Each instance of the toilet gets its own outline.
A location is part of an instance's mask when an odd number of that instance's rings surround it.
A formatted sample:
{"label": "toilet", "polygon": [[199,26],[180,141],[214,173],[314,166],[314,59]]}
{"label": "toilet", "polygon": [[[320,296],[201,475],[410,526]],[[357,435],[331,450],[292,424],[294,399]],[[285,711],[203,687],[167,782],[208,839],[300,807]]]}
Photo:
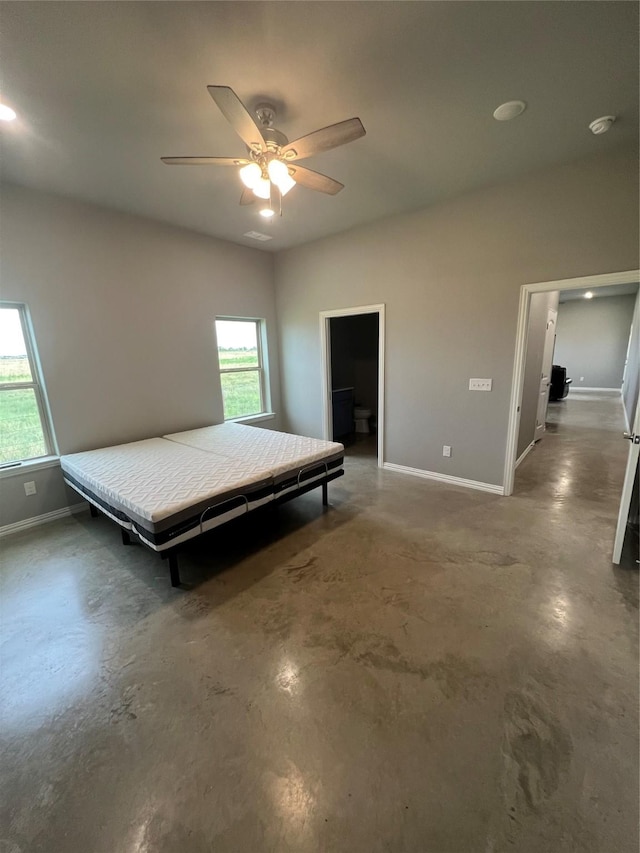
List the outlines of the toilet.
{"label": "toilet", "polygon": [[372,413],[370,409],[359,407],[355,407],[353,413],[355,424],[355,433],[363,433],[367,434],[370,433],[370,428],[369,424]]}

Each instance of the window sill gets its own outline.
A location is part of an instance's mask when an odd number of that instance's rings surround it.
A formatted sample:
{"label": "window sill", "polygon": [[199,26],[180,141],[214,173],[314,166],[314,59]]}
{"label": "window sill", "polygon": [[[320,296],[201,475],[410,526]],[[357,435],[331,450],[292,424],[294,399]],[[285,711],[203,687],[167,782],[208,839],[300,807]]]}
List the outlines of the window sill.
{"label": "window sill", "polygon": [[31,460],[27,460],[13,466],[5,468],[0,468],[0,479],[7,477],[14,476],[27,475],[36,471],[54,467],[59,467],[59,457],[55,456],[48,456]]}
{"label": "window sill", "polygon": [[275,419],[276,414],[272,412],[262,413],[228,420],[227,422],[246,424],[253,424]]}

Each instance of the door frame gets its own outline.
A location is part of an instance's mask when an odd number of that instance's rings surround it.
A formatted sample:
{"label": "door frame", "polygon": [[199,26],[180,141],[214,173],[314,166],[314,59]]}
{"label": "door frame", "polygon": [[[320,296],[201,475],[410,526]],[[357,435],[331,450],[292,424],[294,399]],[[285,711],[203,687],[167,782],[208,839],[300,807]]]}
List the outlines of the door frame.
{"label": "door frame", "polygon": [[[546,430],[546,418],[549,400],[553,360],[557,335],[557,328],[558,306],[554,309],[547,309],[547,316],[542,359],[542,371],[538,388],[539,395],[536,410],[536,420],[534,432],[534,443],[542,438]],[[551,346],[550,359],[548,365],[545,398],[544,414],[541,423],[539,417],[541,407],[542,387],[542,381],[545,377],[545,371],[546,361],[548,354],[547,346],[549,342],[549,325],[552,320],[553,326],[553,345]],[[538,436],[538,430],[540,426],[540,433]]]}
{"label": "door frame", "polygon": [[509,422],[506,447],[504,473],[504,495],[509,497],[513,492],[517,452],[517,444],[524,379],[524,374],[531,295],[535,293],[602,287],[636,283],[640,280],[640,269],[626,271],[521,285],[512,383],[509,413]]}
{"label": "door frame", "polygon": [[385,303],[322,311],[319,315],[322,371],[322,394],[323,436],[325,440],[332,440],[332,412],[330,404],[331,398],[331,361],[330,320],[339,317],[344,317],[378,313],[378,406],[377,429],[377,467],[382,468],[384,464],[385,391]]}

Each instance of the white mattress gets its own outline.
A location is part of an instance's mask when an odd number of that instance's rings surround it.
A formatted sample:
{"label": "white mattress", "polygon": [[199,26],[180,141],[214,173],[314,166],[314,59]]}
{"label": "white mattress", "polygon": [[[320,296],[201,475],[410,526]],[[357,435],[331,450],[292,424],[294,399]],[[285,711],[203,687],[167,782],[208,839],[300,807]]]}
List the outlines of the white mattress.
{"label": "white mattress", "polygon": [[259,465],[268,468],[276,483],[283,479],[294,475],[316,462],[340,459],[344,452],[343,444],[234,423],[227,423],[166,435],[165,439],[236,460],[248,457],[259,461]]}
{"label": "white mattress", "polygon": [[[124,527],[132,530],[158,551],[171,546],[209,528],[273,499],[273,481],[268,466],[256,464],[255,460],[227,457],[161,438],[154,439],[62,456],[61,465],[67,482],[99,506]],[[213,506],[242,495],[246,496],[247,502],[209,520],[189,534],[159,544],[144,534],[162,533],[166,536],[169,529]]]}

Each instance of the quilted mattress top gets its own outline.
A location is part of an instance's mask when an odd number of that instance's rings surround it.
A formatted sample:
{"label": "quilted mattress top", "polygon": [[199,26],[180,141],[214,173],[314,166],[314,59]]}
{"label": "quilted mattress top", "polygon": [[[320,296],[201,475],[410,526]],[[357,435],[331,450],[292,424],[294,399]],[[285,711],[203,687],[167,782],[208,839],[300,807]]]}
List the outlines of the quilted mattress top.
{"label": "quilted mattress top", "polygon": [[229,422],[222,424],[166,435],[165,439],[232,459],[252,458],[259,460],[260,466],[266,466],[276,480],[283,475],[300,469],[315,462],[340,457],[344,451],[343,444]]}
{"label": "quilted mattress top", "polygon": [[113,505],[151,522],[157,522],[175,515],[193,506],[239,494],[247,494],[270,483],[272,479],[269,467],[253,459],[236,457],[231,458],[161,438],[154,438],[132,443],[61,456],[60,460],[63,471]]}

